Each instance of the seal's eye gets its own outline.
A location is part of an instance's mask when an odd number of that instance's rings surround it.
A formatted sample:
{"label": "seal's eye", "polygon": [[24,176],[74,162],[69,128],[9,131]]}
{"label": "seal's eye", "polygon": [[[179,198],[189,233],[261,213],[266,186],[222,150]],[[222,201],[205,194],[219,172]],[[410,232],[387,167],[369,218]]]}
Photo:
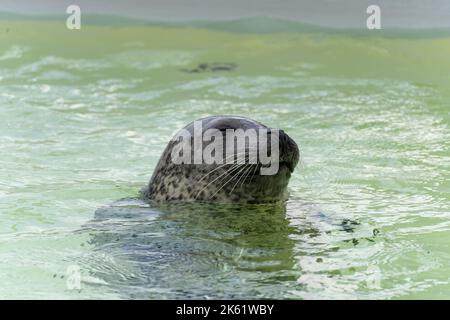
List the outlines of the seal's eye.
{"label": "seal's eye", "polygon": [[216,129],[223,133],[226,133],[226,130],[229,129],[233,129],[232,127],[228,126],[223,126],[219,127],[216,127]]}

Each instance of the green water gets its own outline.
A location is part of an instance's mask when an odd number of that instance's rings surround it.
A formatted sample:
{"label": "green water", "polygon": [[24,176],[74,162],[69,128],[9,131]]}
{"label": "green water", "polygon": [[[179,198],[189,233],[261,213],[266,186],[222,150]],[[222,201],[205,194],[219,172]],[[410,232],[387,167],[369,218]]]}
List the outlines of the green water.
{"label": "green water", "polygon": [[[0,21],[0,298],[235,298],[256,298],[341,299],[450,298],[450,37],[413,37],[313,32],[244,33],[183,27],[83,25],[80,31],[67,31],[63,21]],[[285,207],[188,207],[156,209],[134,200],[107,207],[117,199],[136,196],[149,177],[165,145],[174,132],[192,120],[214,114],[246,115],[273,127],[283,128],[299,144],[302,159],[290,182],[290,198]],[[205,62],[233,62],[239,67],[230,72],[188,73],[180,71]],[[80,291],[67,284],[73,265],[81,271]],[[99,207],[106,207],[100,221],[92,222]]]}

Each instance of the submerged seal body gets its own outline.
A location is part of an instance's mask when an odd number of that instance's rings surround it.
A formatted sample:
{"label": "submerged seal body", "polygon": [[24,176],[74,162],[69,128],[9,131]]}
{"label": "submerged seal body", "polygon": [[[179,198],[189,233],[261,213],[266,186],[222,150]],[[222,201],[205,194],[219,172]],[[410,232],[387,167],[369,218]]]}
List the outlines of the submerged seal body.
{"label": "submerged seal body", "polygon": [[[261,203],[282,201],[287,198],[287,187],[291,174],[299,161],[299,150],[297,144],[285,133],[281,130],[270,128],[249,118],[233,116],[212,116],[192,122],[182,129],[185,149],[180,152],[181,139],[172,139],[167,146],[158,163],[147,187],[142,190],[142,196],[145,200],[156,203],[173,202],[191,202],[196,201],[226,203]],[[240,149],[233,147],[234,155],[227,153],[230,140],[229,132],[259,132],[256,139],[246,137],[244,147]],[[211,162],[207,159],[201,162],[189,161],[181,162],[173,157],[182,154],[189,160],[189,156],[196,158],[195,152],[211,150],[211,143],[216,143],[216,149],[210,153],[216,161]],[[200,133],[205,137],[208,133],[213,132],[209,137],[200,141],[196,140],[196,126],[198,122],[202,123]],[[263,162],[263,152],[272,156],[276,153],[277,157],[271,157],[272,163]],[[275,168],[274,172],[264,174],[262,170],[267,169],[269,165]],[[236,136],[231,136],[234,141]]]}

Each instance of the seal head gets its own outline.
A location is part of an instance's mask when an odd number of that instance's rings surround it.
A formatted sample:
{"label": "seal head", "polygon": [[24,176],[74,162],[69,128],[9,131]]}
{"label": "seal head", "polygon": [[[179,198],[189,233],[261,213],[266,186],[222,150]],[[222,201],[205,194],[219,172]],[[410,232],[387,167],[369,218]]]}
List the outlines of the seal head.
{"label": "seal head", "polygon": [[[262,203],[283,201],[287,199],[287,186],[291,175],[299,160],[299,150],[297,144],[284,131],[270,128],[249,118],[233,116],[212,116],[192,122],[182,129],[168,144],[159,161],[147,187],[142,190],[142,196],[145,200],[156,203],[173,202],[191,202],[195,201],[229,203]],[[245,135],[239,149],[237,132],[244,133],[257,132],[256,140],[252,135]],[[198,158],[199,151],[204,155],[211,155],[215,161],[206,158],[199,162],[189,160]],[[180,162],[175,156],[183,155],[185,161]],[[196,139],[199,133],[201,134],[200,142]],[[230,156],[230,145],[233,151]],[[228,135],[231,131],[236,135]],[[200,122],[201,128],[196,127]],[[215,143],[215,148],[210,147]]]}

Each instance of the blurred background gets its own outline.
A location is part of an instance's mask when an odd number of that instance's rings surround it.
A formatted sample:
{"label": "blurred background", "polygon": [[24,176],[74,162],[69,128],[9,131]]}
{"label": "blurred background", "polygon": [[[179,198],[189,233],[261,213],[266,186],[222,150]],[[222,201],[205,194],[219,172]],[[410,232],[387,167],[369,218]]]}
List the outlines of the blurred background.
{"label": "blurred background", "polygon": [[227,1],[215,0],[131,0],[127,1],[115,0],[99,0],[95,1],[83,0],[41,0],[37,1],[21,0],[3,0],[0,7],[4,11],[31,14],[63,14],[69,5],[75,4],[81,7],[83,12],[89,14],[105,14],[125,16],[154,21],[220,20],[227,19],[234,19],[251,16],[271,16],[325,26],[336,27],[348,27],[365,28],[366,17],[365,12],[368,6],[374,4],[379,5],[383,12],[383,26],[390,27],[425,28],[450,26],[450,2],[445,0],[432,0],[428,1],[414,0],[380,0],[376,1],[368,0],[319,0],[315,1],[299,0],[231,0]]}

